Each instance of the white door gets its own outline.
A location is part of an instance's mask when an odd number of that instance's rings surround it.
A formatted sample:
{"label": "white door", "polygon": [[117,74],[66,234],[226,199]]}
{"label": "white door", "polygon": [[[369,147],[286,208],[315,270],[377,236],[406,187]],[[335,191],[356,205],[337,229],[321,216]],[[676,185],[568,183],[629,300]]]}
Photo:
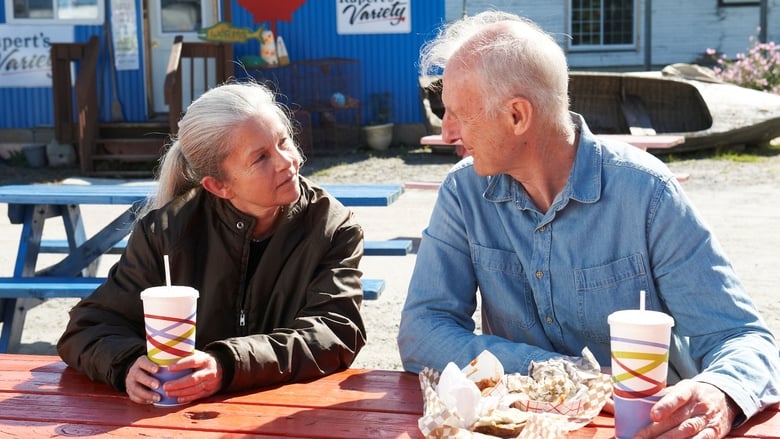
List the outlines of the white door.
{"label": "white door", "polygon": [[[164,88],[165,76],[169,57],[174,38],[178,35],[182,35],[184,41],[198,42],[198,30],[211,26],[219,21],[218,0],[149,0],[149,23],[151,55],[152,108],[154,113],[168,113],[168,107],[165,103],[164,94]],[[188,96],[190,88],[190,78],[188,73],[182,75],[183,85],[183,99],[186,103],[183,108],[193,99],[198,96]],[[195,72],[196,90],[204,90],[203,84],[197,84],[197,80],[203,82],[202,74],[197,74],[204,71],[204,67],[195,65]],[[183,65],[184,72],[189,72],[190,66]],[[213,66],[207,66],[208,70],[213,72]],[[209,78],[213,79],[214,74],[210,73]]]}

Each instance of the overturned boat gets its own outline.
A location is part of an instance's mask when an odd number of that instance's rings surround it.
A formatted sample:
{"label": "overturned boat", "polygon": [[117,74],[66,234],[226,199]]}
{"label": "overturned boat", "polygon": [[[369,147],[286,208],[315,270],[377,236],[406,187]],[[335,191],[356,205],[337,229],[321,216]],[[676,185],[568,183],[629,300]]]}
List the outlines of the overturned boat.
{"label": "overturned boat", "polygon": [[[692,151],[731,145],[755,145],[765,143],[780,136],[780,95],[750,89],[720,81],[706,69],[689,65],[672,65],[659,72],[614,73],[606,72],[570,72],[569,92],[572,111],[583,115],[591,131],[597,134],[652,135],[670,135],[683,136],[686,141],[664,152]],[[444,111],[440,98],[440,77],[420,79],[421,97],[429,132],[440,133],[440,120]]]}
{"label": "overturned boat", "polygon": [[571,72],[569,89],[572,111],[582,114],[593,132],[598,134],[679,135],[686,139],[683,143],[674,147],[674,151],[688,151],[740,144],[752,145],[765,143],[780,136],[780,95],[746,88],[722,82],[705,74],[691,75],[692,69],[685,69],[680,66],[670,66],[661,72],[623,73]]}

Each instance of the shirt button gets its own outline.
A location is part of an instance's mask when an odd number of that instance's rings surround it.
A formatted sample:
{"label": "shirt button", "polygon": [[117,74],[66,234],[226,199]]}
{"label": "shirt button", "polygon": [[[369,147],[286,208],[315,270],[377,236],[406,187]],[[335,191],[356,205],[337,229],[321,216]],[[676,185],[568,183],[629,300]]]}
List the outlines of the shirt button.
{"label": "shirt button", "polygon": [[541,271],[537,271],[536,274],[535,273],[537,279],[542,279],[543,277],[543,272]]}
{"label": "shirt button", "polygon": [[236,224],[236,228],[239,230],[241,230],[245,227],[245,223],[242,221],[238,221]]}
{"label": "shirt button", "polygon": [[537,230],[540,232],[544,232],[546,228],[546,226],[542,226]]}
{"label": "shirt button", "polygon": [[551,324],[553,323],[553,319],[552,318],[548,316],[546,319],[546,323]]}

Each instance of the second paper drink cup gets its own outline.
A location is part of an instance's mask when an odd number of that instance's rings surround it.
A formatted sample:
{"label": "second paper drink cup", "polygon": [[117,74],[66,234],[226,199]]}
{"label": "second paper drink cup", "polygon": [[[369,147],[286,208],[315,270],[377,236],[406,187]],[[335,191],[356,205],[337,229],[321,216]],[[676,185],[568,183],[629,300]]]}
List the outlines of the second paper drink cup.
{"label": "second paper drink cup", "polygon": [[636,431],[651,423],[649,413],[652,406],[659,400],[666,385],[671,329],[674,324],[673,318],[665,313],[646,310],[623,310],[612,313],[608,318],[611,338],[611,363],[614,394],[616,438],[630,438]]}

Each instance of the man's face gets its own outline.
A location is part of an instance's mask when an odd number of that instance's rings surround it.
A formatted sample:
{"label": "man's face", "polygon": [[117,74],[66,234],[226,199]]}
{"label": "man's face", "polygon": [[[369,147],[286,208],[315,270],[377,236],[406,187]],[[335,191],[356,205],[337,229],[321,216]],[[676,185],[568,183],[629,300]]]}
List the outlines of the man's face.
{"label": "man's face", "polygon": [[451,144],[462,140],[465,155],[473,156],[474,170],[481,175],[495,175],[505,172],[507,159],[505,152],[510,144],[511,126],[507,126],[505,114],[495,117],[488,117],[477,75],[471,70],[458,65],[445,70],[443,78],[442,100],[445,107],[445,113],[442,122],[442,139]]}

